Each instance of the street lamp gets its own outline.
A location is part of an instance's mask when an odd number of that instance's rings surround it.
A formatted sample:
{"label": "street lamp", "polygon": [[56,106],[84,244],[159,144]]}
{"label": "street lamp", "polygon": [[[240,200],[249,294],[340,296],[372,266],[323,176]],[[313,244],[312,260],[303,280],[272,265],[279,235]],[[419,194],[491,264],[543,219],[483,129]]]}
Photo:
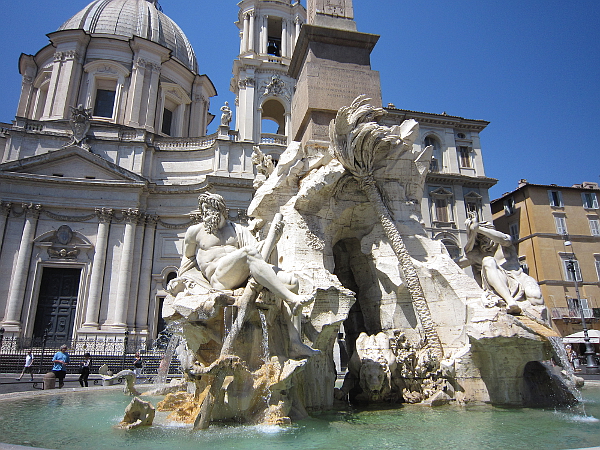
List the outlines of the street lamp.
{"label": "street lamp", "polygon": [[566,246],[571,246],[571,253],[566,263],[567,270],[571,273],[574,284],[578,304],[580,310],[585,346],[586,368],[591,369],[598,369],[595,359],[595,352],[589,338],[588,330],[585,318],[583,307],[581,300],[577,278],[575,262],[576,262],[576,258],[572,248],[572,244],[567,235],[564,244]]}

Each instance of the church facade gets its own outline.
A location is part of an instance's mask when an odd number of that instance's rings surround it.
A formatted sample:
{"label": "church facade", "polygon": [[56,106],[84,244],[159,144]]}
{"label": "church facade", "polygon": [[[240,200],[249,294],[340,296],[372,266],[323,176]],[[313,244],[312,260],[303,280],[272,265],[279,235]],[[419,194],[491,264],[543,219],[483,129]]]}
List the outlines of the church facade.
{"label": "church facade", "polygon": [[[182,30],[161,11],[155,0],[95,0],[64,23],[57,31],[49,34],[50,43],[33,55],[22,55],[18,64],[22,78],[21,95],[14,120],[0,129],[0,324],[7,334],[27,338],[47,336],[57,341],[89,337],[102,340],[128,334],[150,342],[163,329],[160,312],[167,282],[177,274],[185,229],[200,218],[195,212],[198,195],[209,190],[225,197],[231,221],[247,221],[246,209],[252,197],[256,170],[252,162],[254,145],[277,162],[287,145],[298,137],[294,106],[299,67],[302,50],[297,47],[303,27],[319,16],[319,26],[338,27],[341,12],[316,0],[309,0],[308,11],[300,3],[289,0],[242,0],[236,24],[240,33],[239,55],[234,60],[230,89],[236,94],[235,121],[229,104],[220,107],[218,131],[207,136],[207,128],[215,117],[209,112],[211,99],[218,94],[212,81],[199,70],[193,48]],[[388,126],[413,117],[421,124],[417,146],[434,146],[434,155],[421,208],[426,231],[445,244],[452,257],[458,258],[466,239],[463,223],[469,212],[476,212],[482,220],[491,220],[488,190],[496,181],[485,176],[479,133],[489,124],[484,121],[398,109],[391,104],[386,107]],[[352,1],[344,0],[344,26],[352,22]]]}

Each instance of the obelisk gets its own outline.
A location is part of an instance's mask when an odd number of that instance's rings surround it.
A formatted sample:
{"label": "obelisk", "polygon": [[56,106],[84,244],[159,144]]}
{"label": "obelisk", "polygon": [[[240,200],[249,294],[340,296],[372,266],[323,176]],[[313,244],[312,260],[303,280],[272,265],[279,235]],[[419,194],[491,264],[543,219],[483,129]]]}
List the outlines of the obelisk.
{"label": "obelisk", "polygon": [[379,72],[371,70],[370,55],[379,38],[378,35],[358,32],[354,18],[352,0],[308,0],[308,20],[301,30],[290,66],[289,75],[297,79],[297,85],[292,104],[292,138],[305,144],[326,145],[329,139],[328,130],[329,124],[340,107],[349,105],[359,95],[364,94],[371,98],[373,105],[381,106],[381,93]]}

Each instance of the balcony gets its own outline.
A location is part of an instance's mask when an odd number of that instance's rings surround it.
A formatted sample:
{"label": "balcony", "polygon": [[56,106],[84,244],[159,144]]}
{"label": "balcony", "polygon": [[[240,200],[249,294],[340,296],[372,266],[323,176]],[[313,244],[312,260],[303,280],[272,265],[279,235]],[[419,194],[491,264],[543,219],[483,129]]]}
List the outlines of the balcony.
{"label": "balcony", "polygon": [[287,136],[278,134],[270,133],[263,133],[262,135],[261,133],[261,138],[260,143],[263,144],[271,144],[287,146]]}
{"label": "balcony", "polygon": [[[566,322],[579,321],[581,320],[581,311],[573,309],[566,307],[556,307],[551,309],[552,320],[562,320]],[[600,317],[600,308],[598,311],[594,311],[594,309],[588,308],[583,310],[583,314],[586,319],[596,319]],[[599,314],[594,314],[597,312]]]}

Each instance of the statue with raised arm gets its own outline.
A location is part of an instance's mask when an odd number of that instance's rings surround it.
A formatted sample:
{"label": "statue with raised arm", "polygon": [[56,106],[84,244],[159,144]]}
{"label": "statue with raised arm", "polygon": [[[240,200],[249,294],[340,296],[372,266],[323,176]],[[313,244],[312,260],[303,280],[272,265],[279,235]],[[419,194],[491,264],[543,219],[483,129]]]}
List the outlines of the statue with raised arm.
{"label": "statue with raised arm", "polygon": [[479,222],[475,214],[471,214],[465,223],[467,231],[467,243],[464,249],[466,257],[458,261],[462,268],[472,265],[477,281],[486,292],[488,300],[487,306],[495,306],[500,298],[507,304],[507,313],[518,315],[522,310],[517,302],[526,300],[536,307],[544,304],[541,291],[537,281],[525,273],[519,264],[518,257],[510,236],[499,231],[489,222]]}

